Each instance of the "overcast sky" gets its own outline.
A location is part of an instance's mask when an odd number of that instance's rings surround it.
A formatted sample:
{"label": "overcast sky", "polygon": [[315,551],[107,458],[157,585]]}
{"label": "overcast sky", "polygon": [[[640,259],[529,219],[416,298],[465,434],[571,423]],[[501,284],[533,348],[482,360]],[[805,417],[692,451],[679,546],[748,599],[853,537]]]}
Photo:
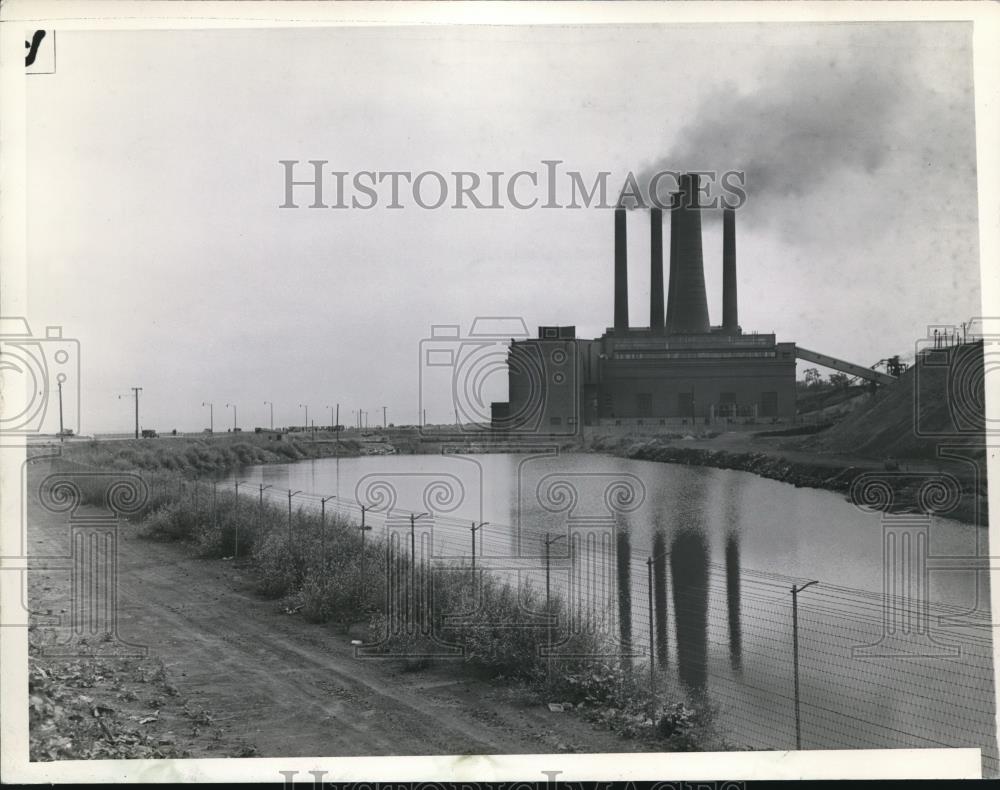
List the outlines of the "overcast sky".
{"label": "overcast sky", "polygon": [[[598,336],[613,320],[611,211],[599,209],[424,210],[407,197],[405,209],[307,209],[309,195],[296,191],[300,209],[279,209],[284,197],[282,160],[329,160],[329,171],[538,171],[546,158],[587,176],[668,169],[746,170],[748,203],[736,216],[740,325],[865,365],[892,354],[909,354],[929,323],[958,323],[980,313],[971,27],[963,24],[890,24],[261,30],[186,32],[58,32],[58,73],[28,78],[30,319],[36,334],[55,323],[81,342],[82,431],[126,431],[132,423],[129,386],[142,386],[141,423],[161,431],[205,428],[213,401],[217,430],[233,423],[233,402],[242,428],[268,424],[266,401],[274,401],[276,425],[303,424],[305,403],[312,421],[329,424],[328,405],[340,403],[341,423],[352,424],[351,409],[369,410],[369,421],[411,423],[419,419],[421,346],[433,323],[470,325],[474,316],[522,316],[531,332],[540,324],[575,324],[580,337]],[[630,307],[634,326],[648,320],[648,214],[629,213]],[[704,244],[710,320],[721,322],[721,228],[715,213],[705,212]],[[430,422],[452,419],[448,392],[438,388],[424,404]],[[498,374],[486,386],[486,397],[505,398],[506,381]]]}

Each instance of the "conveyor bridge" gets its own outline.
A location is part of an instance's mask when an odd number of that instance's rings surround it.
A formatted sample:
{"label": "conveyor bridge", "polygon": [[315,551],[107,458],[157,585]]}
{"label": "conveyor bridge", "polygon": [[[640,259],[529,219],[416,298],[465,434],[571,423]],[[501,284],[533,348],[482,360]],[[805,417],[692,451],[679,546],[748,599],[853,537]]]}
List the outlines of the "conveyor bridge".
{"label": "conveyor bridge", "polygon": [[883,384],[893,384],[898,380],[894,377],[879,371],[809,350],[796,345],[795,352],[797,358],[846,373],[850,375]]}

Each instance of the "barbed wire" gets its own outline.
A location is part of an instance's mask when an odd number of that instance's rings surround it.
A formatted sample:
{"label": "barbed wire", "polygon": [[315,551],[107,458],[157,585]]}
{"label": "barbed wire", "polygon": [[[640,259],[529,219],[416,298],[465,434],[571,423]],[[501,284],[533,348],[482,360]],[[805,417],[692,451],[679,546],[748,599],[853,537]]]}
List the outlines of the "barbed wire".
{"label": "barbed wire", "polygon": [[[983,746],[986,762],[996,767],[991,618],[988,612],[929,600],[916,605],[910,598],[823,581],[798,600],[800,670],[807,681],[800,702],[809,738],[827,747],[918,746]],[[666,605],[666,664],[675,671],[695,660],[725,718],[753,747],[786,748],[792,739],[791,695],[783,692],[791,678],[790,589],[805,579],[771,571],[708,561],[706,553],[680,591],[669,557],[662,560],[663,579],[654,579],[654,609]],[[623,560],[613,539],[588,556],[552,552],[550,573],[569,584],[576,574],[577,611],[607,604],[609,626],[621,630],[614,592],[620,583],[628,584],[631,644],[648,649],[649,595],[647,557],[639,550]],[[486,572],[517,573],[517,580],[542,576],[540,541],[556,530],[493,522],[478,534],[477,557]],[[886,622],[902,616],[924,619],[965,618],[968,622],[935,631],[945,642],[962,650],[957,658],[922,656],[924,633],[894,634],[900,648],[916,651],[906,658],[888,660],[855,654],[854,648],[877,644]],[[420,537],[422,563],[464,562],[472,553],[471,521],[432,514],[413,524]],[[411,511],[398,508],[388,512],[369,508],[345,495],[326,500],[326,517],[354,523],[364,514],[367,524],[389,530],[409,528]],[[244,481],[239,488],[240,500],[287,509],[290,489],[259,488],[267,483]],[[292,529],[304,514],[319,514],[324,494],[292,492]],[[192,496],[235,496],[234,478],[210,482],[187,481]],[[579,583],[583,569],[572,564],[586,558],[590,573],[603,579],[597,601],[586,598],[591,585]],[[739,624],[738,670],[733,669],[735,647],[731,617]],[[696,634],[696,644],[680,646],[678,631]],[[885,700],[891,700],[892,720],[879,713]],[[485,570],[491,562],[502,565],[507,560],[513,568]],[[409,553],[409,541],[401,541],[403,556]],[[693,622],[693,632],[678,624]],[[511,546],[530,550],[515,554]]]}

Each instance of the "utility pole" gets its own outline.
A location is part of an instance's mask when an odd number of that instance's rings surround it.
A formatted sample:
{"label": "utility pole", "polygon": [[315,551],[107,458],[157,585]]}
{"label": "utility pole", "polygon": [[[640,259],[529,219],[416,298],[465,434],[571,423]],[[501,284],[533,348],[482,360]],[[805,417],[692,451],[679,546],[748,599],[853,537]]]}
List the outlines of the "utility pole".
{"label": "utility pole", "polygon": [[134,392],[135,406],[135,438],[139,439],[139,394],[143,388],[141,387],[133,387],[130,389]]}
{"label": "utility pole", "polygon": [[268,401],[264,401],[264,405],[270,405],[270,430],[274,431],[273,407],[273,402]]}
{"label": "utility pole", "polygon": [[387,427],[387,407],[383,405],[381,408],[382,408],[383,412],[383,428],[386,429]]}
{"label": "utility pole", "polygon": [[225,407],[229,407],[233,408],[233,416],[234,420],[233,427],[234,434],[237,430],[237,408],[236,404],[227,403]]}
{"label": "utility pole", "polygon": [[203,402],[202,405],[203,407],[207,405],[210,410],[210,425],[209,432],[214,434],[214,408],[212,402]]}
{"label": "utility pole", "polygon": [[819,583],[815,579],[799,587],[791,587],[793,619],[793,647],[794,681],[795,722],[796,742],[796,749],[801,751],[800,697],[798,647],[798,628],[797,605],[797,595],[809,586]]}
{"label": "utility pole", "polygon": [[335,426],[336,424],[334,420],[334,409],[333,407],[328,405],[327,408],[330,409],[331,417],[331,430],[335,430]]}
{"label": "utility pole", "polygon": [[338,445],[339,447],[340,441],[340,437],[339,414],[339,402],[336,406],[336,416],[334,426],[335,431]]}

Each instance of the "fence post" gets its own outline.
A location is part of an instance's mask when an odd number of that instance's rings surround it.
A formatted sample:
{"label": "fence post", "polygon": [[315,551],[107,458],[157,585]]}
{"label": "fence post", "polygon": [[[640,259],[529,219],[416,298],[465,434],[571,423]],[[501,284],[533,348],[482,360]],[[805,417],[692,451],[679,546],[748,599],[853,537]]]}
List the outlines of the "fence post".
{"label": "fence post", "polygon": [[793,585],[791,589],[792,599],[793,629],[793,661],[794,683],[795,727],[796,743],[796,749],[801,750],[800,694],[799,675],[797,597],[798,593],[810,586],[819,583],[815,580],[806,583],[800,587]]}
{"label": "fence post", "polygon": [[546,612],[546,629],[547,663],[549,678],[551,680],[552,620],[551,616],[550,595],[550,546],[557,541],[565,537],[565,535],[558,535],[554,538],[550,538],[550,533],[546,532],[544,540],[545,550],[545,570]]}
{"label": "fence post", "polygon": [[365,524],[366,506],[361,505],[361,524],[359,528],[361,533],[361,554],[360,558],[361,576],[361,586],[362,606],[364,607],[367,603],[367,580],[365,570],[365,532],[373,529]]}
{"label": "fence post", "polygon": [[415,551],[415,521],[420,518],[430,514],[423,512],[419,514],[410,513],[410,558],[409,597],[407,611],[407,625],[408,633],[412,633],[412,629],[414,626],[414,621],[418,613],[418,604],[416,596],[416,581],[417,565]]}
{"label": "fence post", "polygon": [[247,481],[235,481],[235,494],[234,517],[234,552],[233,559],[235,565],[238,560],[238,548],[239,526],[239,486]]}

